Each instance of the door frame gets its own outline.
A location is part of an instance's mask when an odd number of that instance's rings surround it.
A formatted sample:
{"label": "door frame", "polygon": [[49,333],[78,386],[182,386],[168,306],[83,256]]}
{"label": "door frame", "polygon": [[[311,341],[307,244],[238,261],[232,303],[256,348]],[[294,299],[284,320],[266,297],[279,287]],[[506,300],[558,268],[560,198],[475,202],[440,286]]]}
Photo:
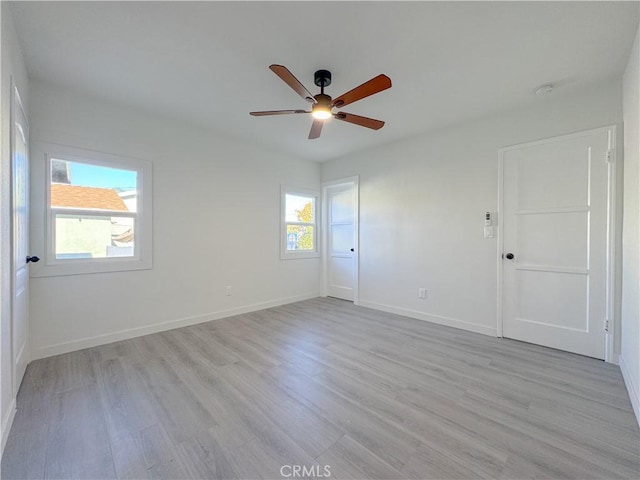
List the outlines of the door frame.
{"label": "door frame", "polygon": [[614,353],[614,345],[616,330],[615,305],[616,281],[616,244],[617,240],[616,225],[617,200],[616,195],[616,155],[617,151],[616,146],[617,137],[615,125],[601,127],[547,138],[530,142],[499,148],[498,153],[498,223],[496,260],[497,264],[497,337],[503,338],[503,291],[504,287],[503,276],[504,262],[502,258],[504,237],[503,231],[504,220],[501,215],[504,211],[504,157],[507,152],[523,148],[554,143],[558,141],[585,136],[600,132],[608,132],[607,191],[606,250],[605,307],[606,318],[602,321],[608,323],[608,328],[605,332],[605,356],[604,361],[617,364],[617,359]]}
{"label": "door frame", "polygon": [[354,189],[355,210],[354,215],[354,263],[353,267],[354,271],[353,300],[354,305],[358,305],[359,299],[358,290],[359,292],[359,209],[359,177],[358,175],[321,183],[322,209],[322,229],[321,254],[322,258],[321,277],[321,296],[327,297],[327,285],[329,264],[328,239],[329,222],[328,213],[328,199],[327,190],[332,187],[352,184]]}

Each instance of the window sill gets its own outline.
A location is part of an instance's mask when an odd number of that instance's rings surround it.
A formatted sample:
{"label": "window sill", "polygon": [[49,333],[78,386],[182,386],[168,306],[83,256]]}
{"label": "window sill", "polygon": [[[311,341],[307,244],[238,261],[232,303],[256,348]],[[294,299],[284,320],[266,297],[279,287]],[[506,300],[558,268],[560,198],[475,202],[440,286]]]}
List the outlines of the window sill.
{"label": "window sill", "polygon": [[152,269],[152,263],[151,259],[144,260],[138,259],[122,258],[118,259],[111,258],[103,260],[81,261],[65,263],[45,264],[39,266],[36,264],[31,265],[30,278],[76,275],[108,273]]}
{"label": "window sill", "polygon": [[313,258],[319,258],[320,256],[319,252],[281,252],[280,260],[285,260],[306,259]]}

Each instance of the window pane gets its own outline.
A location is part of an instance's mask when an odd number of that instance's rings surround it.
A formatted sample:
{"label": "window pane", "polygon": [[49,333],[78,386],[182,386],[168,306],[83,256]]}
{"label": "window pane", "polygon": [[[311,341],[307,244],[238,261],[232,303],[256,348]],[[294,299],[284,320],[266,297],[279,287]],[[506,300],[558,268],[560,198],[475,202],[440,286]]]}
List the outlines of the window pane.
{"label": "window pane", "polygon": [[315,251],[314,238],[314,227],[306,225],[287,225],[287,234],[286,245],[287,251],[294,251],[298,250],[305,251]]}
{"label": "window pane", "polygon": [[137,171],[112,168],[52,158],[51,163],[51,206],[55,207],[100,210],[125,211],[135,212],[137,207]]}
{"label": "window pane", "polygon": [[120,217],[79,215],[55,214],[55,259],[97,258],[114,257],[130,257],[134,255],[134,218],[128,217]]}
{"label": "window pane", "polygon": [[313,197],[286,194],[285,198],[286,202],[285,209],[285,222],[298,222],[315,223],[315,198]]}

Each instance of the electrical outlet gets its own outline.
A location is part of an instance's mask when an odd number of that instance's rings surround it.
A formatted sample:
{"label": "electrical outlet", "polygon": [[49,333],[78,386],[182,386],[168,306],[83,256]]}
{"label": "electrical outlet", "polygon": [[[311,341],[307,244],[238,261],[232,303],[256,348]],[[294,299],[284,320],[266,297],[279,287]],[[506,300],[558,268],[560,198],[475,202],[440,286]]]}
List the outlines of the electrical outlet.
{"label": "electrical outlet", "polygon": [[418,298],[421,299],[426,299],[427,297],[427,289],[425,288],[419,288],[418,291]]}
{"label": "electrical outlet", "polygon": [[231,285],[227,285],[226,288],[225,293],[226,291],[226,296],[231,296],[232,294],[232,287]]}

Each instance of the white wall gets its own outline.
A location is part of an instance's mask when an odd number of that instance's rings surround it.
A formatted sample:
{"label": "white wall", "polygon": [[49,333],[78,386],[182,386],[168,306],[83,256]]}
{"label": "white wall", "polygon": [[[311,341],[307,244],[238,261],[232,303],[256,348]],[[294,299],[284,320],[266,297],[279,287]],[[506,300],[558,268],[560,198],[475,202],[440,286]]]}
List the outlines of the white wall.
{"label": "white wall", "polygon": [[[153,269],[117,273],[31,278],[31,346],[35,358],[272,305],[317,296],[319,291],[319,259],[307,259],[280,261],[279,240],[280,184],[319,189],[319,164],[291,158],[219,137],[211,132],[121,107],[34,80],[31,84],[32,196],[32,226],[44,220],[33,207],[43,204],[43,158],[33,146],[36,141],[55,143],[153,161]],[[225,296],[225,285],[233,285],[233,296]]]}
{"label": "white wall", "polygon": [[11,82],[12,78],[20,92],[23,103],[27,109],[29,96],[27,76],[11,15],[7,2],[0,2],[1,28],[1,55],[0,94],[1,111],[0,154],[0,345],[0,431],[3,451],[15,410],[15,400],[12,383],[11,334],[11,255],[10,246],[11,236],[10,223],[11,219],[10,200],[10,128]]}
{"label": "white wall", "polygon": [[[621,123],[621,85],[617,81],[565,98],[558,98],[553,94],[527,109],[509,112],[426,134],[373,150],[334,160],[322,165],[322,179],[327,181],[355,175],[360,175],[360,304],[492,335],[496,335],[497,321],[497,239],[483,239],[484,212],[497,210],[498,174],[498,151],[501,147],[597,127]],[[418,287],[428,288],[427,301],[417,298]]]}
{"label": "white wall", "polygon": [[639,116],[640,108],[640,84],[639,67],[640,61],[639,30],[624,74],[623,83],[624,150],[625,161],[624,170],[623,258],[622,275],[622,331],[620,365],[637,418],[640,424],[640,255],[640,170],[639,166],[640,152],[639,132],[640,128]]}

